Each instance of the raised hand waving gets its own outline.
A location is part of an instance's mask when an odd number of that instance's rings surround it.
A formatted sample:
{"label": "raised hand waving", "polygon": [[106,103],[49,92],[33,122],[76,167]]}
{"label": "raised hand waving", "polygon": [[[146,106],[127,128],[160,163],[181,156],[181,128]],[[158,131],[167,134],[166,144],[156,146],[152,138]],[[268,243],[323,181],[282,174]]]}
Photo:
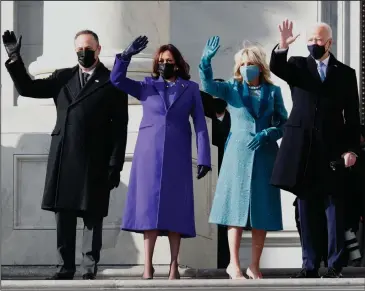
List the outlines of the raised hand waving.
{"label": "raised hand waving", "polygon": [[146,48],[146,47],[148,43],[148,38],[145,36],[138,36],[121,54],[122,58],[126,59],[130,59],[133,55],[135,55],[139,53]]}
{"label": "raised hand waving", "polygon": [[293,33],[293,22],[286,19],[287,20],[283,21],[282,25],[279,25],[279,30],[281,35],[280,40],[280,48],[288,48],[290,44],[291,44],[298,38],[300,34],[297,34],[294,38]]}
{"label": "raised hand waving", "polygon": [[19,38],[16,37],[14,31],[12,31],[6,30],[2,36],[3,43],[9,58],[13,55],[16,54],[20,55],[20,52],[22,36],[20,34]]}
{"label": "raised hand waving", "polygon": [[209,65],[211,62],[211,60],[215,55],[219,49],[220,48],[219,41],[220,40],[219,36],[213,36],[208,40],[204,49],[203,52],[201,60],[204,66],[205,65]]}

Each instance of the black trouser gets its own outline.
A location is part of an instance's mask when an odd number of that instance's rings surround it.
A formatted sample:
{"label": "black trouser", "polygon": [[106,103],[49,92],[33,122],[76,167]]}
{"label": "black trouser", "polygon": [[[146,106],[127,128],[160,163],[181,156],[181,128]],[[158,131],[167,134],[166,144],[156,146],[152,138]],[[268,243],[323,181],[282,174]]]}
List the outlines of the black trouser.
{"label": "black trouser", "polygon": [[227,226],[222,225],[218,225],[218,268],[220,269],[227,268],[228,265],[230,260],[230,255],[229,251],[228,238],[227,230],[228,230]]}
{"label": "black trouser", "polygon": [[320,263],[323,258],[324,250],[324,243],[326,236],[324,232],[322,221],[324,213],[327,221],[327,257],[328,267],[334,268],[338,271],[341,271],[345,263],[346,252],[344,234],[343,200],[341,198],[328,195],[322,198],[298,199],[298,207],[301,232],[302,255],[303,259],[303,267],[309,270],[318,270]]}
{"label": "black trouser", "polygon": [[[57,247],[59,258],[61,262],[61,268],[58,272],[67,273],[75,273],[76,269],[75,258],[76,232],[77,220],[77,213],[69,211],[65,212],[56,212],[57,234]],[[89,273],[97,274],[97,264],[100,259],[100,253],[102,245],[102,235],[103,217],[88,214],[83,216],[84,226],[82,244],[82,254],[81,271],[82,275]]]}
{"label": "black trouser", "polygon": [[[228,227],[224,225],[218,225],[218,260],[217,264],[219,269],[227,268],[228,265],[230,260],[230,255],[228,241]],[[217,149],[219,149],[218,154],[218,171],[220,171],[221,164],[223,159],[224,151],[224,144]]]}
{"label": "black trouser", "polygon": [[[322,251],[320,255],[323,262],[326,268],[328,266],[327,257],[328,247],[327,230],[326,217],[323,213],[323,219],[318,219],[318,223],[321,224],[322,232],[321,231],[322,240],[321,238],[322,243],[322,247],[321,249]],[[296,198],[293,204],[295,208],[295,216],[296,226],[301,240],[301,229],[299,217],[298,202],[298,198]]]}
{"label": "black trouser", "polygon": [[321,132],[314,132],[313,137],[310,155],[307,162],[307,169],[305,181],[313,187],[308,189],[307,197],[299,197],[297,202],[301,235],[302,252],[303,260],[303,267],[309,270],[317,270],[323,257],[326,235],[324,231],[324,225],[326,225],[327,239],[327,259],[328,267],[334,268],[340,272],[345,263],[346,251],[345,247],[344,208],[344,190],[343,185],[345,178],[343,169],[338,168],[334,173],[330,167],[330,161],[341,156],[333,158],[329,156],[328,147],[324,145],[321,134]]}

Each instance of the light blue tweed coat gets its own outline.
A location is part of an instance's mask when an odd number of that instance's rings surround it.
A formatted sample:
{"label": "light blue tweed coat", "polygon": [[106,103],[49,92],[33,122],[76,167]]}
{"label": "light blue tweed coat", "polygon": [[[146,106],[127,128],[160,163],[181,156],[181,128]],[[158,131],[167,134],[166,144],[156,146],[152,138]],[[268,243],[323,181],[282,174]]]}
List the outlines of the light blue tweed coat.
{"label": "light blue tweed coat", "polygon": [[[266,83],[262,84],[259,108],[254,108],[250,99],[248,87],[245,82],[241,83],[233,79],[226,82],[214,82],[211,65],[204,69],[200,64],[199,71],[203,90],[212,95],[223,99],[228,103],[228,107],[231,117],[231,130],[226,143],[226,147],[210,215],[209,222],[217,224],[242,227],[251,226],[252,228],[270,231],[282,230],[282,218],[280,190],[269,184],[276,155],[278,151],[277,140],[283,136],[283,125],[288,117],[283,101],[280,87]],[[266,144],[255,151],[248,149],[247,144],[251,141],[255,134],[265,129],[270,139]]]}

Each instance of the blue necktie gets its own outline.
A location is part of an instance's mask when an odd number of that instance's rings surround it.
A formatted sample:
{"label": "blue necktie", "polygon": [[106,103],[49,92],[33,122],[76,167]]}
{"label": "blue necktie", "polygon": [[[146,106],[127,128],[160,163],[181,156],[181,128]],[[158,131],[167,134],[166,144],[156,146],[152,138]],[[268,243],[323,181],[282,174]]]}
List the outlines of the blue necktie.
{"label": "blue necktie", "polygon": [[325,73],[324,69],[325,65],[323,62],[319,62],[318,67],[319,65],[319,72],[322,83],[324,81],[326,76],[325,77]]}
{"label": "blue necktie", "polygon": [[86,73],[82,73],[83,79],[83,86],[85,86],[88,81],[90,77],[90,74]]}

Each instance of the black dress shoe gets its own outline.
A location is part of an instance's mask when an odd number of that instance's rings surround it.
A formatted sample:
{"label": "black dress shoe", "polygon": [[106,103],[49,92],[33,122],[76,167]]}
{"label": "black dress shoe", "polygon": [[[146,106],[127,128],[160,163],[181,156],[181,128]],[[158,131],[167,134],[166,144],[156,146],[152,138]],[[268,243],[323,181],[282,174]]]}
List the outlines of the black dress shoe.
{"label": "black dress shoe", "polygon": [[92,273],[87,273],[82,276],[83,280],[95,280],[96,276]]}
{"label": "black dress shoe", "polygon": [[74,273],[68,272],[57,272],[59,273],[56,273],[52,276],[45,279],[47,280],[73,280],[74,276]]}
{"label": "black dress shoe", "polygon": [[330,268],[332,267],[328,268],[327,272],[321,277],[324,278],[341,278],[343,277],[340,271],[338,271],[334,268]]}
{"label": "black dress shoe", "polygon": [[320,278],[319,274],[317,270],[308,270],[304,268],[299,272],[290,278]]}

